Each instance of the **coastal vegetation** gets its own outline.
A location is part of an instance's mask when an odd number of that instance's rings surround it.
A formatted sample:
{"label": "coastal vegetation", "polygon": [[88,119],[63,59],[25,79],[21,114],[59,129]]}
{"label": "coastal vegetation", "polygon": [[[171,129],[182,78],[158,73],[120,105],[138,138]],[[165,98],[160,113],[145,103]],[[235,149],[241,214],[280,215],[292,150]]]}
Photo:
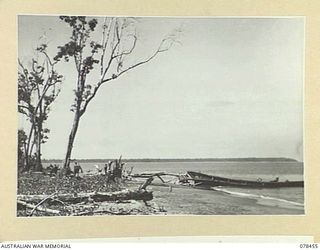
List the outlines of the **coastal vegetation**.
{"label": "coastal vegetation", "polygon": [[47,141],[50,129],[43,127],[47,119],[50,109],[60,92],[63,76],[58,73],[55,68],[56,64],[73,63],[75,69],[74,96],[74,101],[70,110],[73,114],[73,121],[66,145],[67,150],[63,162],[63,169],[66,174],[70,169],[70,160],[72,156],[72,151],[80,122],[86,112],[89,105],[95,98],[102,86],[112,82],[136,68],[152,61],[158,54],[168,51],[176,41],[177,30],[162,39],[155,50],[147,57],[143,59],[136,58],[135,49],[139,41],[135,18],[105,17],[101,23],[97,18],[90,18],[83,16],[59,16],[60,21],[68,26],[70,31],[70,37],[66,39],[64,44],[59,46],[55,56],[51,58],[47,52],[48,44],[44,43],[37,47],[35,57],[26,63],[28,67],[19,60],[18,83],[18,110],[30,124],[28,131],[22,131],[18,132],[19,150],[19,165],[24,170],[42,171],[41,156],[41,145]]}
{"label": "coastal vegetation", "polygon": [[[147,186],[152,182],[151,178],[141,185],[128,186],[123,175],[123,165],[120,159],[107,163],[104,172],[101,168],[95,175],[79,175],[80,171],[83,173],[81,166],[76,162],[73,170],[70,165],[75,140],[80,122],[88,111],[89,104],[94,100],[102,86],[112,82],[136,68],[148,63],[160,54],[168,51],[176,41],[176,31],[161,39],[149,56],[141,59],[134,52],[139,41],[139,37],[136,26],[137,20],[133,18],[118,17],[92,18],[84,16],[61,16],[56,18],[64,25],[68,25],[69,33],[62,45],[58,46],[56,54],[52,57],[48,52],[49,43],[45,42],[36,46],[35,56],[24,62],[19,58],[18,83],[18,110],[22,119],[28,122],[18,132],[18,192],[17,203],[19,216],[48,215],[124,214],[146,214],[155,212],[150,203],[145,203],[153,199],[152,193],[146,190]],[[71,130],[68,137],[64,159],[57,164],[44,168],[42,156],[42,146],[49,138],[50,128],[45,127],[50,111],[63,87],[63,84],[74,84],[73,103],[70,110],[73,114],[73,120]],[[73,63],[75,76],[59,74],[56,69],[57,65],[62,66],[66,63]],[[121,208],[118,212],[114,211],[114,207],[120,208],[118,203],[129,204],[129,208],[135,210],[127,212]],[[74,77],[76,82],[63,81],[65,77],[69,79]]]}
{"label": "coastal vegetation", "polygon": [[19,59],[18,82],[18,112],[24,116],[29,123],[28,132],[21,129],[18,132],[18,166],[20,170],[26,171],[30,170],[37,171],[42,171],[41,156],[41,145],[47,141],[50,129],[45,127],[45,122],[48,118],[51,107],[58,96],[60,91],[63,76],[55,70],[55,65],[58,61],[50,59],[50,58],[46,51],[47,45],[43,44],[36,49],[36,54],[35,58],[31,58],[30,61],[24,64]]}

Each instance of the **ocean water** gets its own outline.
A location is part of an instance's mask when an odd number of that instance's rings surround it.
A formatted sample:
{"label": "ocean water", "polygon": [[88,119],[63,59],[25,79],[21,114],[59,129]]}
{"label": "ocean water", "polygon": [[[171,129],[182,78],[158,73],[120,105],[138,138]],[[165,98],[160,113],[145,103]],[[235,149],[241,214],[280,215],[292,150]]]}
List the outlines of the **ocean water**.
{"label": "ocean water", "polygon": [[[195,171],[207,174],[238,179],[255,180],[260,178],[264,181],[269,181],[279,177],[280,182],[286,180],[295,181],[303,180],[303,163],[299,162],[128,162],[125,166],[129,168],[133,167],[133,173],[154,172],[179,173],[185,173],[188,171]],[[203,201],[207,207],[200,208],[197,212],[191,210],[195,208],[191,206],[184,212],[196,214],[206,214],[210,206],[215,204],[206,201],[210,199],[210,194],[218,193],[222,193],[227,196],[241,198],[256,200],[262,206],[268,206],[276,204],[277,206],[293,208],[303,210],[304,208],[304,188],[300,187],[267,189],[242,188],[226,187],[216,187],[209,191],[196,191],[199,195],[203,195]],[[83,163],[79,162],[85,172],[95,171],[95,164],[101,167],[105,164],[94,162],[89,162]],[[191,202],[193,198],[188,198],[188,201],[184,201],[180,196],[181,202],[187,204]],[[160,199],[164,200],[168,197],[167,195]],[[188,195],[185,191],[184,195]],[[158,193],[159,196],[163,195]]]}
{"label": "ocean water", "polygon": [[[279,181],[284,181],[288,180],[293,181],[299,181],[303,180],[303,163],[299,162],[171,162],[156,162],[152,163],[128,163],[129,166],[134,166],[134,173],[138,173],[150,171],[162,171],[170,173],[185,173],[188,171],[195,171],[207,174],[238,179],[253,180],[260,178],[264,181],[269,181],[279,177]],[[299,187],[268,189],[236,188],[234,187],[222,187],[218,190],[224,192],[227,194],[238,196],[267,199],[282,202],[293,202],[303,206],[304,202],[304,188]]]}

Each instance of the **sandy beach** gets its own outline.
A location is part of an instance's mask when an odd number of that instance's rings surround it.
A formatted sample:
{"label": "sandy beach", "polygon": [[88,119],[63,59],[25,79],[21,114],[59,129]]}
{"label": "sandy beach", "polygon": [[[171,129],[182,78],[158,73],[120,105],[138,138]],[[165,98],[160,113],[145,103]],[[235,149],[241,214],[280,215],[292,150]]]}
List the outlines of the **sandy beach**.
{"label": "sandy beach", "polygon": [[267,200],[241,197],[225,194],[217,191],[192,188],[177,188],[173,187],[171,193],[168,187],[151,186],[149,190],[153,190],[154,200],[160,207],[164,207],[168,214],[177,214],[181,215],[185,214],[208,215],[261,215],[265,215],[300,214],[304,214],[303,207],[299,207],[274,200]]}
{"label": "sandy beach", "polygon": [[[148,186],[148,190],[152,191],[154,196],[153,200],[167,215],[280,215],[291,214],[295,215],[304,214],[304,206],[297,205],[296,203],[278,199],[273,199],[266,197],[258,197],[252,196],[242,197],[235,195],[229,194],[219,191],[202,189],[191,187],[174,185],[168,186],[163,186],[159,181],[155,181],[153,185]],[[130,183],[127,184],[130,186],[136,182]]]}
{"label": "sandy beach", "polygon": [[[63,209],[61,215],[284,215],[288,214],[295,215],[304,214],[304,205],[297,202],[261,195],[249,194],[237,192],[232,192],[218,187],[214,189],[202,189],[189,186],[184,186],[171,183],[163,184],[160,180],[156,179],[147,187],[147,191],[152,193],[153,198],[147,201],[130,199],[126,200],[113,200],[101,202],[83,202],[79,205],[75,204],[69,204],[63,207],[54,205],[53,209]],[[76,197],[78,193],[99,192],[120,192],[128,190],[138,190],[141,185],[145,180],[141,179],[123,180],[118,183],[111,182],[107,182],[105,176],[99,175],[84,175],[80,178],[51,177],[40,174],[33,173],[19,176],[18,181],[18,195],[43,195],[47,196],[57,192],[60,194],[70,194]],[[27,210],[19,210],[18,216],[28,216]],[[265,194],[264,190],[258,190],[263,194]]]}

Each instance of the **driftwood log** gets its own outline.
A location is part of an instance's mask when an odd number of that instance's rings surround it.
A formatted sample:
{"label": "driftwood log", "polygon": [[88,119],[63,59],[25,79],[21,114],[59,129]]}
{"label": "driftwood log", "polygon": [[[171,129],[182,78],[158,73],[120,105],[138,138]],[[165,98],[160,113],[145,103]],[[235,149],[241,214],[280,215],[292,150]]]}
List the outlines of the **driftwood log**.
{"label": "driftwood log", "polygon": [[145,173],[135,174],[131,174],[130,176],[134,178],[148,178],[156,176],[156,177],[161,176],[168,176],[179,177],[180,175],[178,174],[162,172],[143,172]]}
{"label": "driftwood log", "polygon": [[149,177],[139,188],[138,190],[141,192],[141,191],[145,191],[146,193],[146,187],[151,184],[154,179],[153,177]]}
{"label": "driftwood log", "polygon": [[48,196],[42,200],[34,207],[32,211],[31,211],[29,216],[32,216],[35,210],[37,210],[37,208],[43,204],[47,200],[55,196],[57,194],[55,193],[52,194]]}
{"label": "driftwood log", "polygon": [[51,214],[59,215],[60,213],[60,211],[47,208],[43,208],[43,207],[30,204],[24,201],[18,200],[17,199],[18,209],[19,207],[19,206],[23,208],[28,208],[33,210],[31,211],[35,210]]}
{"label": "driftwood log", "polygon": [[[144,184],[142,184],[138,190],[131,190],[127,189],[119,191],[113,192],[102,192],[80,193],[67,193],[63,194],[55,193],[48,195],[17,195],[17,206],[18,210],[27,208],[32,210],[31,211],[28,216],[32,216],[35,211],[44,212],[48,214],[58,215],[62,215],[63,211],[56,210],[44,207],[43,204],[45,203],[50,206],[50,205],[57,204],[61,205],[65,208],[73,204],[76,206],[82,204],[81,206],[89,202],[92,206],[92,202],[102,202],[106,201],[121,202],[132,200],[142,200],[146,205],[146,202],[152,200],[153,196],[152,192],[146,190],[146,187],[151,184],[153,177],[147,179]],[[102,214],[116,214],[120,215],[129,214],[129,211],[122,211],[120,208],[119,211],[112,211],[112,209],[101,209],[101,208],[95,211],[91,210],[70,214],[75,216],[88,215],[97,213]]]}
{"label": "driftwood log", "polygon": [[[130,190],[124,190],[116,192],[103,192],[105,193],[99,192],[90,193],[68,194],[58,194],[54,196],[47,199],[47,203],[51,204],[55,203],[57,199],[58,201],[66,203],[78,203],[91,201],[100,202],[107,201],[130,200],[138,200],[149,201],[153,199],[153,193],[143,190],[132,191]],[[47,198],[47,195],[18,195],[18,200],[22,200],[26,202],[38,203]]]}
{"label": "driftwood log", "polygon": [[166,181],[160,176],[170,176],[177,177],[181,176],[177,174],[173,174],[164,172],[158,172],[150,173],[146,172],[144,173],[131,175],[132,178],[147,178],[146,182],[143,184],[147,186],[151,184],[153,180],[153,178],[151,181],[151,178],[156,177],[160,179],[162,183],[166,183]]}

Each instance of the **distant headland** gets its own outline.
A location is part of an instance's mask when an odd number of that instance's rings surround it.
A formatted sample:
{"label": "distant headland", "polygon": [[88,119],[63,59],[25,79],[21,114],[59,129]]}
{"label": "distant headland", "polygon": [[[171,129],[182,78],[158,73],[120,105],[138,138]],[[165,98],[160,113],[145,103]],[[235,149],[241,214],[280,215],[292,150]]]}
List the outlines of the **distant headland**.
{"label": "distant headland", "polygon": [[[123,161],[128,162],[298,162],[297,160],[290,158],[280,157],[264,158],[249,157],[245,158],[151,158],[131,159],[127,159],[123,158]],[[80,162],[95,162],[99,163],[102,162],[106,162],[110,160],[115,160],[113,159],[77,159],[79,158],[75,159]],[[44,159],[43,162],[59,163],[63,161],[60,159]]]}

